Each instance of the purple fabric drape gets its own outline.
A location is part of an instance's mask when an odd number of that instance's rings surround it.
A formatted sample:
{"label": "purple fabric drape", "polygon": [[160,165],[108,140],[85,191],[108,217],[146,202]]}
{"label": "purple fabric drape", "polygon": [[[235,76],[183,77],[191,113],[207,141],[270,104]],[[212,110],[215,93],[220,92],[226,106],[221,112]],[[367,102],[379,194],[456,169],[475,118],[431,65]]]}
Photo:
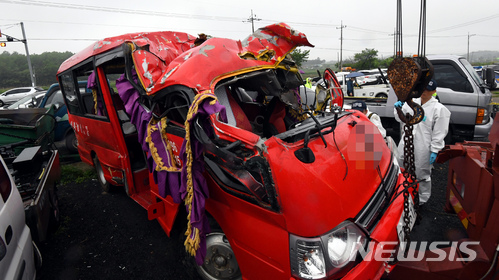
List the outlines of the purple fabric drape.
{"label": "purple fabric drape", "polygon": [[[138,133],[138,140],[143,150],[147,152],[147,160],[149,171],[153,173],[153,177],[158,187],[159,196],[165,197],[171,195],[175,203],[181,203],[179,188],[180,188],[180,172],[160,172],[156,171],[157,164],[152,157],[151,151],[149,150],[149,146],[146,140],[149,123],[153,114],[149,113],[138,103],[139,93],[128,81],[123,74],[116,82],[116,86],[121,99],[123,100],[126,112],[130,115],[131,123],[135,125]],[[156,147],[164,147],[161,137],[152,137],[152,141]],[[157,151],[160,157],[164,159],[169,158],[168,152],[163,149],[158,149]],[[165,165],[169,163],[169,161],[165,161]],[[161,131],[158,131],[157,135],[159,135]]]}
{"label": "purple fabric drape", "polygon": [[[156,134],[151,134],[150,140],[157,148],[157,152],[165,165],[172,162],[167,150],[161,147],[165,147],[164,130],[159,120],[156,124],[151,124],[152,113],[148,112],[140,105],[138,100],[139,96],[138,92],[123,75],[116,82],[116,86],[121,99],[123,100],[126,112],[130,115],[131,121],[136,127],[138,134],[138,140],[141,144],[142,149],[148,153],[147,161],[149,169],[158,185],[159,193],[163,198],[170,194],[173,198],[174,202],[179,203],[188,196],[188,171],[187,166],[188,160],[186,150],[187,145],[189,144],[192,156],[192,162],[190,162],[192,177],[192,201],[190,205],[186,203],[187,212],[190,208],[190,225],[191,229],[197,229],[199,236],[199,248],[195,249],[195,256],[196,262],[201,266],[206,255],[206,235],[210,230],[209,223],[205,213],[205,203],[209,195],[208,185],[203,175],[204,171],[203,146],[193,135],[192,130],[193,124],[198,118],[206,119],[212,114],[220,112],[222,120],[226,119],[225,107],[218,103],[215,96],[210,93],[198,94],[194,103],[199,106],[191,106],[189,113],[189,142],[185,138],[180,151],[180,155],[183,165],[181,172],[156,171],[157,164],[151,155],[150,147],[146,140],[148,136],[148,131],[151,125],[156,125],[158,129]],[[197,107],[197,111],[191,112],[193,107]],[[187,238],[195,239],[194,235]]]}
{"label": "purple fabric drape", "polygon": [[[191,171],[192,175],[192,199],[190,217],[191,226],[199,231],[199,249],[197,249],[195,258],[198,265],[202,265],[206,252],[206,235],[210,230],[209,223],[205,211],[205,202],[209,195],[208,185],[203,175],[204,169],[204,160],[203,156],[204,146],[193,135],[193,123],[198,119],[206,119],[212,114],[219,112],[225,118],[225,107],[216,101],[216,97],[213,94],[208,93],[204,94],[198,94],[189,112],[188,120],[190,132],[189,142],[192,155]],[[184,164],[181,174],[181,186],[180,191],[182,199],[185,200],[188,195],[188,172],[187,167],[188,161],[187,157],[188,153],[186,152],[188,143],[186,139],[183,143],[180,153],[182,161]],[[196,112],[191,112],[192,108],[199,102],[200,103]],[[189,238],[194,239],[194,230]],[[186,205],[187,210],[189,214],[189,205]]]}

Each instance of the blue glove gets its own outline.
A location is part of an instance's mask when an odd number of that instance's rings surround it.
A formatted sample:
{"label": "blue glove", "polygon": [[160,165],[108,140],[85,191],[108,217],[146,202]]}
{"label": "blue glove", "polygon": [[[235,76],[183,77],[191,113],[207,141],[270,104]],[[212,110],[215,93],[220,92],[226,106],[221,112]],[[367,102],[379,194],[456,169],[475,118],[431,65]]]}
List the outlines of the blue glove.
{"label": "blue glove", "polygon": [[402,107],[404,104],[404,102],[400,101],[396,101],[398,102],[394,103],[394,106],[398,108],[402,108]]}
{"label": "blue glove", "polygon": [[433,164],[435,162],[437,155],[437,153],[431,152],[430,159],[430,164]]}

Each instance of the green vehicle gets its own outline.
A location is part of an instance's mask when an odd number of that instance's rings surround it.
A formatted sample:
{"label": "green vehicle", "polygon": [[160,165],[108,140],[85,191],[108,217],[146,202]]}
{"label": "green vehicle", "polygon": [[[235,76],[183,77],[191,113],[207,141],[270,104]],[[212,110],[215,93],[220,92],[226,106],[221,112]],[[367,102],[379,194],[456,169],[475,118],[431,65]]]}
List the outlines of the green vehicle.
{"label": "green vehicle", "polygon": [[0,110],[0,149],[7,151],[8,149],[14,155],[18,155],[24,148],[34,146],[41,146],[45,150],[49,149],[54,138],[55,121],[54,114],[54,108],[52,106],[48,108],[30,108],[6,110]]}

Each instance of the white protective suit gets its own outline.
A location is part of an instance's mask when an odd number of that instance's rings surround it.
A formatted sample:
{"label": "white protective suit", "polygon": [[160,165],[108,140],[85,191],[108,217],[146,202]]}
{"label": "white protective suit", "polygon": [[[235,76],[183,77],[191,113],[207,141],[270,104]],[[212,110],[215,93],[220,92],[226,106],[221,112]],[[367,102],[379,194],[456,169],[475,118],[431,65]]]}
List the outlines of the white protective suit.
{"label": "white protective suit", "polygon": [[366,115],[371,122],[377,126],[383,138],[386,138],[386,131],[383,126],[380,117],[375,113],[368,110],[370,109],[367,109],[367,111]]}
{"label": "white protective suit", "polygon": [[[437,100],[433,96],[426,103],[422,105],[425,115],[424,120],[413,126],[415,167],[416,171],[416,177],[419,182],[419,196],[420,204],[427,202],[431,194],[431,172],[432,166],[430,163],[430,156],[431,152],[438,153],[445,145],[444,139],[448,132],[449,123],[451,114],[449,110]],[[402,126],[400,142],[398,146],[399,160],[400,165],[403,166],[404,148],[404,131]],[[413,110],[406,104],[402,108],[403,112],[413,114]],[[395,108],[394,111],[395,117],[397,121],[401,122]],[[412,100],[416,103],[421,104],[421,98]]]}

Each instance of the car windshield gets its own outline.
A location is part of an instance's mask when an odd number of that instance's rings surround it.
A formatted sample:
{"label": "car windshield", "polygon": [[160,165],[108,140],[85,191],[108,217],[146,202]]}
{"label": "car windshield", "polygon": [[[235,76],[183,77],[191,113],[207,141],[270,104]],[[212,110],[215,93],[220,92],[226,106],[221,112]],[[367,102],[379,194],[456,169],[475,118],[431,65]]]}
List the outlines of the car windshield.
{"label": "car windshield", "polygon": [[[60,89],[56,91],[51,95],[51,96],[47,98],[46,104],[64,104],[64,101],[61,90]],[[82,93],[81,89],[83,88],[80,88],[80,93]],[[84,91],[84,88],[83,89]]]}
{"label": "car windshield", "polygon": [[476,71],[473,67],[466,59],[463,58],[459,60],[461,61],[461,62],[465,67],[467,71],[472,77],[478,85],[483,85],[484,83],[483,81]]}

